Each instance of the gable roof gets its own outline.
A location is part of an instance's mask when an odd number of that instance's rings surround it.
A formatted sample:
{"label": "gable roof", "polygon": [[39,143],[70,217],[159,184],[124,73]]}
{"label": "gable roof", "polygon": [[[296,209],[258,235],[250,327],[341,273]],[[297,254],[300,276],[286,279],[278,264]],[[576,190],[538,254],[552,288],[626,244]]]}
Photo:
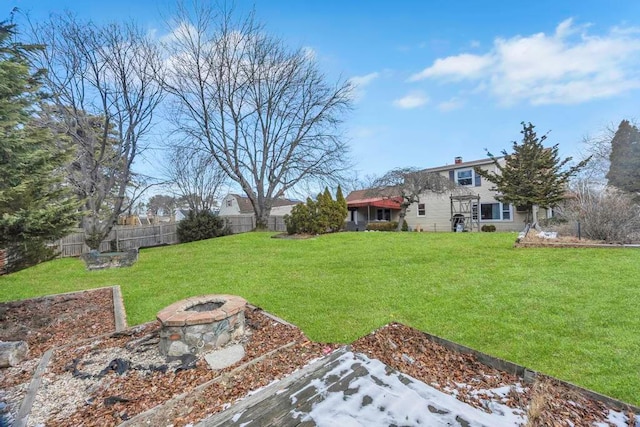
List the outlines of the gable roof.
{"label": "gable roof", "polygon": [[[482,159],[452,164],[448,165],[430,168],[425,169],[422,171],[429,172],[439,172],[458,169],[465,168],[469,168],[482,165],[489,164],[493,164],[493,158],[485,158]],[[494,158],[500,160],[505,156],[498,156]]]}
{"label": "gable roof", "polygon": [[345,199],[347,202],[347,206],[353,208],[370,206],[375,207],[395,209],[400,209],[400,204],[402,200],[401,196],[397,195],[397,192],[393,191],[393,188],[389,188],[389,195],[379,195],[372,193],[371,189],[356,190],[349,193],[349,194]]}
{"label": "gable roof", "polygon": [[[254,210],[250,201],[248,197],[243,196],[236,194],[228,194],[235,198],[238,204],[239,209],[240,213],[254,213]],[[300,201],[287,199],[276,199],[272,201],[272,207],[290,206],[295,205],[301,203]]]}

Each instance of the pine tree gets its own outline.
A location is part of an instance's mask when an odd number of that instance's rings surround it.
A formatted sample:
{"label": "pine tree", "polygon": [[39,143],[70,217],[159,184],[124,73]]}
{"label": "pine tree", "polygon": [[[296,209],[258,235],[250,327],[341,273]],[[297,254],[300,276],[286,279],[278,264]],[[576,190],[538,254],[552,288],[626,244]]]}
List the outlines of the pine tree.
{"label": "pine tree", "polygon": [[46,247],[46,242],[62,237],[78,220],[78,204],[71,193],[62,185],[63,166],[67,156],[48,129],[35,125],[38,103],[42,96],[39,92],[42,71],[31,72],[27,55],[41,47],[33,45],[23,45],[12,40],[16,25],[0,22],[0,29],[0,146],[0,248],[8,249],[10,264],[7,270],[12,271],[37,263],[52,256],[52,251]]}
{"label": "pine tree", "polygon": [[521,208],[526,208],[527,213],[527,222],[531,221],[533,206],[552,207],[564,199],[569,179],[587,164],[589,158],[582,161],[573,167],[565,168],[573,158],[569,157],[561,160],[558,155],[558,144],[548,148],[543,146],[546,134],[539,138],[534,130],[535,125],[522,123],[522,129],[523,138],[521,143],[514,141],[512,147],[512,153],[503,152],[504,158],[504,164],[497,158],[490,156],[498,172],[487,171],[476,167],[476,173],[494,184],[491,190],[499,192],[495,199],[504,203],[510,203]]}
{"label": "pine tree", "polygon": [[640,197],[640,132],[637,127],[633,125],[627,120],[623,120],[620,124],[611,142],[610,167],[606,177],[610,185],[619,189],[625,192],[631,193],[636,199]]}
{"label": "pine tree", "polygon": [[347,203],[340,186],[338,186],[336,193],[336,197],[335,206],[336,204],[335,214],[334,231],[338,231],[342,229],[344,225],[345,219],[347,218],[348,212]]}

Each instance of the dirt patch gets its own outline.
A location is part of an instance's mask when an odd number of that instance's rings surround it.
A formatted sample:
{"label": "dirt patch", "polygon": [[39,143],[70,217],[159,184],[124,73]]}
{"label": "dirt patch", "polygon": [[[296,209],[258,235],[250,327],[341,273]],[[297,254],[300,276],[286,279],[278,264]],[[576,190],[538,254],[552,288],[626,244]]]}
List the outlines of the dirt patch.
{"label": "dirt patch", "polygon": [[115,331],[115,322],[113,312],[113,296],[111,287],[94,290],[12,302],[0,303],[0,340],[7,341],[23,340],[29,344],[29,358],[38,358],[48,349],[54,346],[60,346],[102,334]]}
{"label": "dirt patch", "polygon": [[555,247],[578,248],[623,248],[640,247],[640,244],[632,244],[626,245],[620,244],[608,243],[601,241],[585,239],[584,238],[580,239],[574,236],[559,236],[556,238],[546,238],[538,236],[535,231],[531,231],[526,237],[517,241],[514,246],[517,247]]}
{"label": "dirt patch", "polygon": [[279,239],[300,240],[310,239],[311,238],[318,237],[317,235],[307,234],[295,234],[281,233],[279,234],[273,235],[272,238]]}

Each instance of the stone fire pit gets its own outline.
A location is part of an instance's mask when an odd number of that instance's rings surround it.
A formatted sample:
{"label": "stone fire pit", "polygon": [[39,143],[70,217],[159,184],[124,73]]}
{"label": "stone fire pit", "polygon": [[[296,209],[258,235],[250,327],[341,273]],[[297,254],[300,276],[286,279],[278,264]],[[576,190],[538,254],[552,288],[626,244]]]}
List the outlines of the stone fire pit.
{"label": "stone fire pit", "polygon": [[179,301],[165,308],[156,315],[161,324],[159,350],[163,356],[181,356],[185,354],[197,354],[222,347],[230,341],[241,337],[244,333],[244,311],[247,301],[238,296],[230,295],[207,295],[194,297]]}

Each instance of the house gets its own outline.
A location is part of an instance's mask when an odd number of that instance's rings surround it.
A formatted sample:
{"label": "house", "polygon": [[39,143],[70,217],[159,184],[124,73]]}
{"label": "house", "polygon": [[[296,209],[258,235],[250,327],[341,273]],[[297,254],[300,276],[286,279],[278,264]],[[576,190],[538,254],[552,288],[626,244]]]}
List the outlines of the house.
{"label": "house", "polygon": [[[254,210],[250,201],[247,197],[236,194],[228,194],[222,201],[219,216],[254,216]],[[271,216],[283,216],[287,214],[290,214],[293,206],[302,202],[296,200],[282,199],[277,199],[272,202]]]}
{"label": "house", "polygon": [[188,217],[190,210],[188,209],[176,209],[175,214],[175,222],[179,222]]}
{"label": "house", "polygon": [[368,189],[352,191],[346,198],[348,213],[346,228],[349,231],[362,231],[366,229],[367,224],[371,222],[392,221],[399,221],[400,204],[403,198],[396,195],[392,188],[387,195],[381,195]]}
{"label": "house", "polygon": [[[435,231],[479,231],[483,225],[494,225],[498,231],[520,231],[525,227],[526,211],[507,203],[502,203],[495,199],[496,193],[490,189],[493,185],[474,171],[476,167],[489,171],[498,172],[491,158],[464,162],[461,157],[455,157],[454,164],[425,169],[425,172],[438,173],[459,185],[460,191],[442,194],[431,192],[421,194],[418,202],[411,205],[407,210],[405,219],[410,230]],[[346,199],[349,212],[346,224],[347,230],[363,230],[369,221],[399,221],[400,199],[396,197],[371,197],[371,190],[358,190],[349,194]],[[552,216],[551,209],[539,209],[538,219]],[[503,157],[497,160],[503,162]]]}

